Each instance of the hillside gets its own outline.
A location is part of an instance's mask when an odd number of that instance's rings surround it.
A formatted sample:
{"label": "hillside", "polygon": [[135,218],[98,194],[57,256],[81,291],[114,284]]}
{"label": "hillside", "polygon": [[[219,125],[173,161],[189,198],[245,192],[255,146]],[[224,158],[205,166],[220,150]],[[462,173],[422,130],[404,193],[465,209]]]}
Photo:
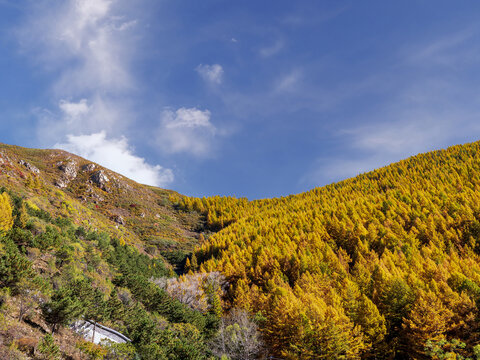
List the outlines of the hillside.
{"label": "hillside", "polygon": [[221,230],[196,249],[195,255],[200,271],[221,271],[232,285],[226,298],[228,306],[245,308],[261,317],[261,329],[274,356],[291,359],[378,358],[458,358],[478,356],[480,280],[480,142],[419,155],[381,169],[321,188],[286,198],[248,202],[244,199],[224,198],[178,198],[177,203],[185,210],[203,213],[210,228]]}
{"label": "hillside", "polygon": [[[218,308],[221,294],[220,283],[214,276],[200,277],[191,280],[195,285],[195,302],[184,300],[186,283],[180,282],[176,273],[182,271],[186,255],[197,242],[203,223],[200,214],[186,214],[176,210],[168,198],[173,192],[139,184],[111,171],[72,154],[56,150],[36,150],[1,144],[0,149],[0,359],[206,359],[213,355],[209,344],[215,335],[222,315]],[[106,344],[98,346],[76,334],[68,327],[76,320],[82,318],[108,326],[133,339],[131,344]]]}
{"label": "hillside", "polygon": [[71,217],[75,224],[107,233],[154,255],[161,251],[168,257],[181,261],[197,242],[198,235],[197,231],[202,228],[201,220],[197,214],[186,214],[175,210],[168,197],[175,192],[150,186],[139,184],[123,176],[73,154],[60,150],[38,150],[0,144],[0,184],[15,192],[30,203],[53,214]]}
{"label": "hillside", "polygon": [[[479,359],[480,351],[479,307],[480,303],[480,142],[419,155],[363,175],[297,195],[254,201],[225,197],[194,198],[137,183],[79,157],[59,150],[36,150],[0,145],[0,358],[36,359],[49,358],[78,359],[262,359],[270,356],[279,359]],[[74,334],[67,326],[81,317],[106,325],[132,339],[132,344],[118,347],[110,345],[96,346]]]}

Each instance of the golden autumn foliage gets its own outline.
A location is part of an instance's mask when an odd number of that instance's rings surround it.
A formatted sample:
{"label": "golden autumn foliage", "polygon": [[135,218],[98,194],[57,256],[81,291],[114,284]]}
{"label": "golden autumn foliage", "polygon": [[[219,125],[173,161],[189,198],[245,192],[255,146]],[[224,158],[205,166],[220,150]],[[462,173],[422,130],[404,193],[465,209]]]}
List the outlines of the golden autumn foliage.
{"label": "golden autumn foliage", "polygon": [[9,195],[5,192],[1,194],[0,195],[0,232],[3,231],[7,231],[12,228],[13,224],[12,208],[11,201]]}
{"label": "golden autumn foliage", "polygon": [[197,198],[179,197],[178,204],[181,209],[203,213],[209,229],[219,231],[197,247],[195,254],[201,271],[221,271],[232,285],[229,298],[232,306],[240,306],[253,312],[260,312],[266,319],[262,327],[263,335],[276,356],[290,358],[334,358],[353,359],[357,358],[422,357],[427,340],[460,339],[471,348],[480,334],[476,319],[480,315],[476,304],[480,302],[480,142],[420,155],[363,175],[297,195],[276,199],[251,201],[227,197]]}

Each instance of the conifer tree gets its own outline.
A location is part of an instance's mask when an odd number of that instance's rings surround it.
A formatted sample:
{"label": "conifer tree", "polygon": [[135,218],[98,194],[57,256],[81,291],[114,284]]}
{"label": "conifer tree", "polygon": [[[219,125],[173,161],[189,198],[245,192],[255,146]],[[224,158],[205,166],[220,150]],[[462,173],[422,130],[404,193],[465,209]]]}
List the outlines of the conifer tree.
{"label": "conifer tree", "polygon": [[42,358],[50,360],[57,360],[61,359],[60,352],[58,345],[56,344],[52,335],[48,334],[46,334],[42,339],[39,344],[38,346],[38,350],[43,357]]}
{"label": "conifer tree", "polygon": [[198,265],[197,258],[194,252],[191,257],[191,262],[190,260],[191,268],[194,271],[198,269]]}
{"label": "conifer tree", "polygon": [[15,226],[20,228],[23,229],[27,226],[28,216],[24,201],[21,201],[16,210],[16,213],[14,223]]}
{"label": "conifer tree", "polygon": [[11,202],[9,195],[5,192],[1,194],[0,195],[0,232],[5,231],[7,231],[11,229],[13,225],[12,209]]}

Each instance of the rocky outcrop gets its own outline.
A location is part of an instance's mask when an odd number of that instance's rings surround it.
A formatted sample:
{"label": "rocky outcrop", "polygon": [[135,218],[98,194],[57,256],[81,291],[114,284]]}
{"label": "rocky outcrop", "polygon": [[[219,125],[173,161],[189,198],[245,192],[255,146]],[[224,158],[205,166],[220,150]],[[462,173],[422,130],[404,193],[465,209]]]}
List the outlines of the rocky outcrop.
{"label": "rocky outcrop", "polygon": [[36,167],[29,163],[23,160],[21,160],[20,159],[19,164],[24,166],[28,170],[35,174],[39,174],[40,172],[40,170]]}
{"label": "rocky outcrop", "polygon": [[56,164],[59,170],[63,173],[61,177],[62,178],[57,179],[54,183],[55,186],[61,188],[66,188],[72,180],[73,180],[77,177],[78,171],[78,165],[76,161],[74,160],[69,159],[66,163],[62,161]]}
{"label": "rocky outcrop", "polygon": [[58,168],[63,172],[65,177],[71,180],[75,179],[77,176],[78,169],[78,165],[76,161],[72,160],[71,160],[66,163],[62,163]]}
{"label": "rocky outcrop", "polygon": [[82,171],[85,172],[91,172],[95,170],[96,166],[96,165],[92,163],[88,163],[90,164],[87,164],[83,166],[82,167]]}
{"label": "rocky outcrop", "polygon": [[100,188],[104,190],[106,190],[106,184],[110,181],[106,174],[104,170],[98,170],[100,171],[96,171],[90,178],[91,181]]}
{"label": "rocky outcrop", "polygon": [[69,182],[69,180],[65,178],[60,178],[56,180],[55,179],[54,185],[59,188],[66,188],[68,186]]}

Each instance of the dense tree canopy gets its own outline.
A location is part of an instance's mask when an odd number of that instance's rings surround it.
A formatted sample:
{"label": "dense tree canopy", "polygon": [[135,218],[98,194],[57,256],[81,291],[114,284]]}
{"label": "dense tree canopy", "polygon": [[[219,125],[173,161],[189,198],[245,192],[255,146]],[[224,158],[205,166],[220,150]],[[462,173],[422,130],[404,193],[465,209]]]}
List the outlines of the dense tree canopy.
{"label": "dense tree canopy", "polygon": [[466,344],[466,351],[472,355],[479,333],[477,304],[480,298],[480,143],[475,143],[420,155],[363,175],[305,193],[280,199],[249,201],[235,198],[178,198],[178,206],[184,210],[202,212],[211,231],[222,229],[194,251],[201,271],[221,271],[232,285],[228,298],[230,305],[244,308],[264,316],[262,331],[274,354],[288,358],[376,358],[407,355],[415,357],[425,356],[427,342],[458,339]]}

